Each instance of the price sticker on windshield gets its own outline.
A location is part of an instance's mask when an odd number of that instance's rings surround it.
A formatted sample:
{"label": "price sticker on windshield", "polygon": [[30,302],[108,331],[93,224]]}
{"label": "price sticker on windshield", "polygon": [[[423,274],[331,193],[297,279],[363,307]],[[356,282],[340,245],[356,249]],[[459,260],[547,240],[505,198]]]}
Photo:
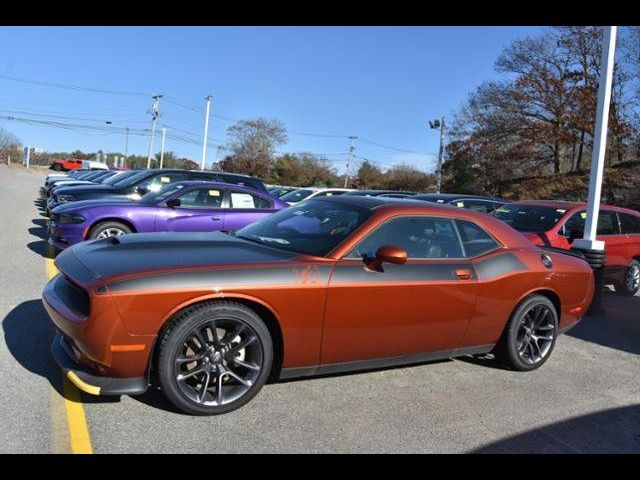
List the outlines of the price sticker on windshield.
{"label": "price sticker on windshield", "polygon": [[460,208],[464,208],[464,202],[462,201],[460,201],[456,203],[457,207]]}
{"label": "price sticker on windshield", "polygon": [[218,197],[220,196],[220,191],[218,190],[209,190],[209,196]]}
{"label": "price sticker on windshield", "polygon": [[170,177],[166,177],[164,176],[160,178],[160,181],[163,183],[170,183]]}
{"label": "price sticker on windshield", "polygon": [[580,216],[581,216],[582,219],[586,219],[587,213],[585,212],[581,212]]}

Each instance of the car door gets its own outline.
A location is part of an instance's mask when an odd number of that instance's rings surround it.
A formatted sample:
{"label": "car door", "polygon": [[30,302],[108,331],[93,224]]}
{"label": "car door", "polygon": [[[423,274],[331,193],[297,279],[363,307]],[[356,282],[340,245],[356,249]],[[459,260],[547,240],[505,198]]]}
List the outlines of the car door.
{"label": "car door", "polygon": [[273,200],[267,195],[260,195],[237,189],[230,188],[228,191],[228,208],[224,224],[224,229],[228,231],[235,231],[272,213],[274,207]]}
{"label": "car door", "polygon": [[215,231],[224,229],[225,210],[223,205],[224,191],[218,188],[194,188],[179,194],[176,198],[180,201],[180,205],[175,207],[164,206],[159,209],[156,227],[158,231],[191,231],[196,232]]}
{"label": "car door", "polygon": [[[605,242],[606,259],[605,268],[605,281],[620,281],[628,264],[626,252],[626,243],[625,236],[620,233],[620,229],[619,220],[616,211],[604,208],[599,213],[597,231],[597,239]],[[559,234],[564,235],[567,239],[571,237],[576,238],[581,238],[584,231],[587,212],[583,209],[576,212],[570,216],[559,231]],[[569,240],[566,240],[568,245],[570,245]]]}
{"label": "car door", "polygon": [[640,216],[624,212],[618,212],[618,216],[620,220],[621,229],[625,245],[625,255],[627,264],[631,262],[632,259],[640,256]]}
{"label": "car door", "polygon": [[[460,240],[453,219],[424,216],[399,216],[388,220],[379,226],[337,262],[329,284],[322,346],[321,363],[328,364],[406,355],[412,355],[452,349],[460,342],[469,322],[475,303],[476,280],[469,260],[464,257]],[[384,245],[393,245],[407,250],[408,260],[402,265],[384,263],[380,272],[367,269],[362,258],[374,256],[377,249]]]}

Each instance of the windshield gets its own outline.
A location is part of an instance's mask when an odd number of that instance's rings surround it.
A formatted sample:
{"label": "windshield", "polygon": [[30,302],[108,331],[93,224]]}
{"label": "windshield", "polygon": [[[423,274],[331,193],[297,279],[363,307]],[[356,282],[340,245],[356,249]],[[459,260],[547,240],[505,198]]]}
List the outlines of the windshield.
{"label": "windshield", "polygon": [[563,209],[543,206],[523,205],[519,205],[509,204],[495,210],[494,215],[518,231],[527,232],[545,232],[554,227],[557,223],[566,213],[566,209]]}
{"label": "windshield", "polygon": [[313,190],[305,189],[298,189],[284,195],[279,198],[286,202],[300,202],[306,198],[314,192]]}
{"label": "windshield", "polygon": [[123,172],[119,172],[102,181],[101,183],[108,185],[112,185],[125,179],[136,173],[137,172],[131,171],[127,171]]}
{"label": "windshield", "polygon": [[235,236],[280,249],[308,255],[323,256],[327,254],[361,225],[371,214],[370,210],[350,205],[331,203],[320,200],[310,200],[272,214],[259,221],[237,231]]}
{"label": "windshield", "polygon": [[124,179],[122,179],[113,184],[114,187],[119,188],[126,188],[134,185],[139,181],[144,179],[153,172],[149,170],[141,170],[143,171],[138,171],[134,174]]}
{"label": "windshield", "polygon": [[145,194],[140,198],[139,202],[147,204],[155,204],[167,198],[185,186],[178,184],[170,184],[165,186],[158,191],[157,192],[151,191]]}

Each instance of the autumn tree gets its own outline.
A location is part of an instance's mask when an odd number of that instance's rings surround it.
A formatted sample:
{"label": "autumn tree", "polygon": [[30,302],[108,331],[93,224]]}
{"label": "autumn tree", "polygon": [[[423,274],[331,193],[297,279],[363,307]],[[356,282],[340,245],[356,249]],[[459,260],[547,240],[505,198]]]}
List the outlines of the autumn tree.
{"label": "autumn tree", "polygon": [[419,192],[426,192],[432,190],[435,184],[435,179],[433,175],[422,171],[412,165],[404,164],[399,164],[391,167],[384,175],[381,188],[386,189],[401,190]]}
{"label": "autumn tree", "polygon": [[368,160],[364,160],[360,165],[356,174],[352,181],[357,188],[366,189],[379,189],[383,181],[383,172],[378,166]]}
{"label": "autumn tree", "polygon": [[15,162],[19,161],[18,157],[20,153],[21,142],[14,134],[0,127],[0,161],[1,159],[4,163],[10,155],[13,157],[13,161]]}
{"label": "autumn tree", "polygon": [[225,149],[228,153],[220,163],[220,167],[225,171],[248,174],[264,178],[270,175],[277,147],[287,142],[287,134],[283,123],[279,120],[258,118],[256,119],[242,120],[229,127],[227,131],[229,139]]}

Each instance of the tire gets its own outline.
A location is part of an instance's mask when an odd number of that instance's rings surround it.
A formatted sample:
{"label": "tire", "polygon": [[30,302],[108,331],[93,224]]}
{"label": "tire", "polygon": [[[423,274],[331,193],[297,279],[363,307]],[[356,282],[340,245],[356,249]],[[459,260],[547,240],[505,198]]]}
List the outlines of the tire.
{"label": "tire", "polygon": [[55,163],[52,167],[53,170],[57,172],[62,171],[63,168],[61,164],[57,163]]}
{"label": "tire", "polygon": [[[554,305],[546,296],[534,294],[527,297],[519,303],[509,319],[499,343],[493,351],[497,361],[510,368],[517,371],[527,371],[536,369],[546,362],[553,350],[558,334],[558,314]],[[538,327],[531,329],[536,323],[537,314],[544,315],[539,320]]]}
{"label": "tire", "polygon": [[[215,415],[227,413],[240,408],[256,396],[268,379],[273,361],[273,343],[268,329],[260,317],[251,309],[239,303],[228,301],[215,301],[196,305],[181,312],[170,322],[161,334],[156,368],[159,384],[167,399],[177,408],[183,412],[194,415]],[[213,337],[213,324],[218,335],[218,346]],[[196,331],[204,341],[202,349]],[[237,349],[241,344],[247,344],[245,348]],[[185,362],[189,358],[194,358],[192,362]],[[239,382],[238,377],[249,384]],[[233,372],[232,378],[228,372]]]}
{"label": "tire", "polygon": [[[87,240],[101,238],[107,238],[111,236],[114,236],[133,233],[130,227],[123,223],[115,221],[107,221],[99,223],[92,227],[87,236]],[[123,232],[121,233],[115,233],[117,232]]]}
{"label": "tire", "polygon": [[640,263],[636,260],[632,260],[629,264],[625,272],[625,278],[621,283],[617,283],[615,286],[616,293],[626,296],[635,296],[640,290]]}

